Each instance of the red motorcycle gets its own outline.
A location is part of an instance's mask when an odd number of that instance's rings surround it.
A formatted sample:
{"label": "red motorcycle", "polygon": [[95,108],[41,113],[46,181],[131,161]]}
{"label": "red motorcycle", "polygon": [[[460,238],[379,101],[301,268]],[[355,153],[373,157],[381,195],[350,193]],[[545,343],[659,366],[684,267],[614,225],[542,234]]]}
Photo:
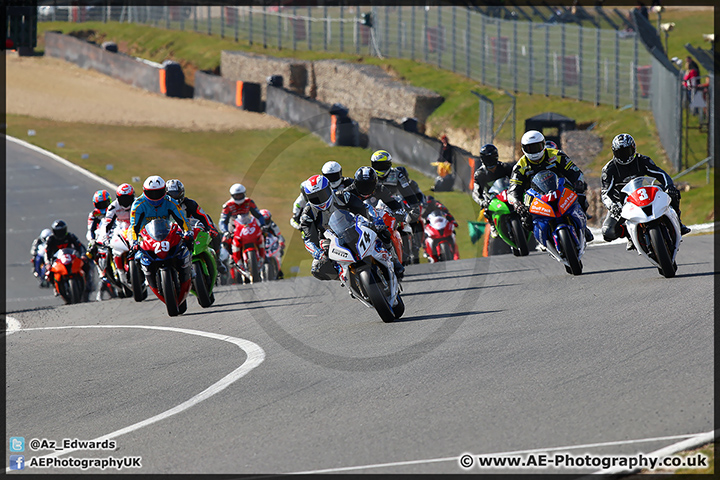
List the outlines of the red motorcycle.
{"label": "red motorcycle", "polygon": [[140,264],[149,286],[159,299],[165,303],[169,316],[176,316],[187,311],[187,301],[192,281],[192,255],[187,245],[182,231],[177,224],[170,224],[166,219],[158,218],[148,223],[139,234],[140,244],[134,260]]}
{"label": "red motorcycle", "polygon": [[58,250],[53,257],[50,272],[54,280],[54,287],[57,293],[64,299],[67,304],[82,303],[86,284],[85,274],[83,270],[85,259],[81,256],[77,250],[70,248],[64,248]]}
{"label": "red motorcycle", "polygon": [[448,221],[444,213],[438,209],[429,214],[426,220],[424,228],[425,238],[425,255],[431,263],[443,261],[458,260],[459,254],[455,239],[454,224]]}
{"label": "red motorcycle", "polygon": [[265,239],[260,225],[257,219],[249,213],[245,213],[237,216],[235,220],[235,229],[232,244],[232,255],[235,266],[231,269],[232,278],[238,283],[257,283],[261,282],[261,272],[263,268],[265,256]]}

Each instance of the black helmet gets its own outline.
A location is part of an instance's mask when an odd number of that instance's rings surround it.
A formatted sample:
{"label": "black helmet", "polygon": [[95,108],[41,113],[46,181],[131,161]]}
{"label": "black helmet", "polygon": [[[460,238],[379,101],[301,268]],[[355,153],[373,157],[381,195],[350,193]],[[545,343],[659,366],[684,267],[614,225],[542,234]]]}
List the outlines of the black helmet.
{"label": "black helmet", "polygon": [[377,174],[373,168],[365,166],[366,167],[361,167],[355,172],[354,179],[355,187],[361,198],[365,199],[371,196],[376,189],[378,178]]}
{"label": "black helmet", "polygon": [[486,144],[481,148],[480,153],[480,158],[482,162],[485,167],[492,167],[497,165],[499,156],[498,149],[492,144]]}
{"label": "black helmet", "polygon": [[612,141],[612,148],[614,159],[619,163],[623,165],[627,165],[635,158],[636,150],[636,145],[634,139],[631,135],[623,133],[616,136]]}
{"label": "black helmet", "polygon": [[59,239],[63,239],[67,236],[68,230],[67,224],[62,220],[56,220],[52,225],[52,231],[54,236]]}
{"label": "black helmet", "polygon": [[166,190],[168,195],[177,201],[178,204],[182,204],[184,200],[185,196],[185,189],[183,184],[180,180],[176,179],[171,179],[166,182]]}

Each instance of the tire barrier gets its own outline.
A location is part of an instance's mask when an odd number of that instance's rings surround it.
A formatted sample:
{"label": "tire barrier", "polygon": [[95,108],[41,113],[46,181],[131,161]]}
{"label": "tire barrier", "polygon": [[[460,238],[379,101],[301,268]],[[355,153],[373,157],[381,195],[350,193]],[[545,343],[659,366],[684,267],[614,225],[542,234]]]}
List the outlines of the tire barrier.
{"label": "tire barrier", "polygon": [[210,74],[206,72],[198,71],[195,74],[194,85],[194,98],[202,98],[237,107],[248,111],[261,112],[261,89],[260,84],[256,83],[230,80],[217,75]]}
{"label": "tire barrier", "polygon": [[121,53],[115,53],[110,41],[103,47],[91,42],[54,32],[45,32],[45,54],[51,57],[58,58],[75,64],[86,69],[92,69],[104,74],[118,79],[128,84],[148,91],[172,97],[182,97],[186,86],[182,69],[177,62],[167,61],[162,64],[132,57]]}
{"label": "tire barrier", "polygon": [[298,127],[306,129],[319,137],[330,146],[359,146],[359,128],[357,123],[348,116],[347,108],[338,104],[330,106],[321,102],[302,96],[283,88],[266,85],[266,113]]}

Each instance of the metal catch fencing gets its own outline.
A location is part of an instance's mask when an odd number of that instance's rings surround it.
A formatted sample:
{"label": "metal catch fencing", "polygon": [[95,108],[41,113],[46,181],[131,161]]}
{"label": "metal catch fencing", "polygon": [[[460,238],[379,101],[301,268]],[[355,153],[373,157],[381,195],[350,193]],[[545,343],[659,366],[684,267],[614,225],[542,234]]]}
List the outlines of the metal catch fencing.
{"label": "metal catch fencing", "polygon": [[[135,6],[130,2],[126,6],[71,7],[41,16],[41,20],[83,21],[92,19],[151,24],[170,29],[191,30],[246,41],[266,47],[363,54],[385,57],[404,58],[425,62],[466,76],[483,84],[514,92],[557,96],[619,107],[629,106],[635,109],[651,109],[651,55],[641,46],[638,36],[633,31],[599,29],[561,23],[530,22],[489,17],[469,8],[456,6],[363,6],[359,5],[317,6]],[[363,25],[363,13],[371,13],[372,27]]]}

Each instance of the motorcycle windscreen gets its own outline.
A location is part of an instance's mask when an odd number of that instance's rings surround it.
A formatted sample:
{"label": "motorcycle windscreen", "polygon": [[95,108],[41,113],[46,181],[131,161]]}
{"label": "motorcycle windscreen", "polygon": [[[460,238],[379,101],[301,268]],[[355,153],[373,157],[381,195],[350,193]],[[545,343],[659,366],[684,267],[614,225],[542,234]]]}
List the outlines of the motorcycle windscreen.
{"label": "motorcycle windscreen", "polygon": [[502,177],[495,180],[495,181],[488,191],[488,193],[492,194],[497,195],[509,188],[509,177]]}
{"label": "motorcycle windscreen", "polygon": [[156,218],[149,222],[145,227],[145,229],[150,237],[157,241],[161,241],[167,237],[169,233],[170,229],[170,224],[166,219],[162,218]]}
{"label": "motorcycle windscreen", "polygon": [[660,186],[659,182],[656,178],[644,176],[640,176],[633,179],[621,189],[621,193],[625,194],[626,200],[638,206],[642,207],[652,203]]}
{"label": "motorcycle windscreen", "polygon": [[559,181],[557,175],[553,172],[546,170],[544,170],[537,173],[533,178],[531,182],[531,186],[540,193],[545,194],[558,189],[558,185]]}
{"label": "motorcycle windscreen", "polygon": [[330,229],[338,238],[340,244],[351,247],[355,247],[358,240],[358,234],[355,228],[355,220],[351,213],[338,209],[333,212],[329,220],[328,225]]}

